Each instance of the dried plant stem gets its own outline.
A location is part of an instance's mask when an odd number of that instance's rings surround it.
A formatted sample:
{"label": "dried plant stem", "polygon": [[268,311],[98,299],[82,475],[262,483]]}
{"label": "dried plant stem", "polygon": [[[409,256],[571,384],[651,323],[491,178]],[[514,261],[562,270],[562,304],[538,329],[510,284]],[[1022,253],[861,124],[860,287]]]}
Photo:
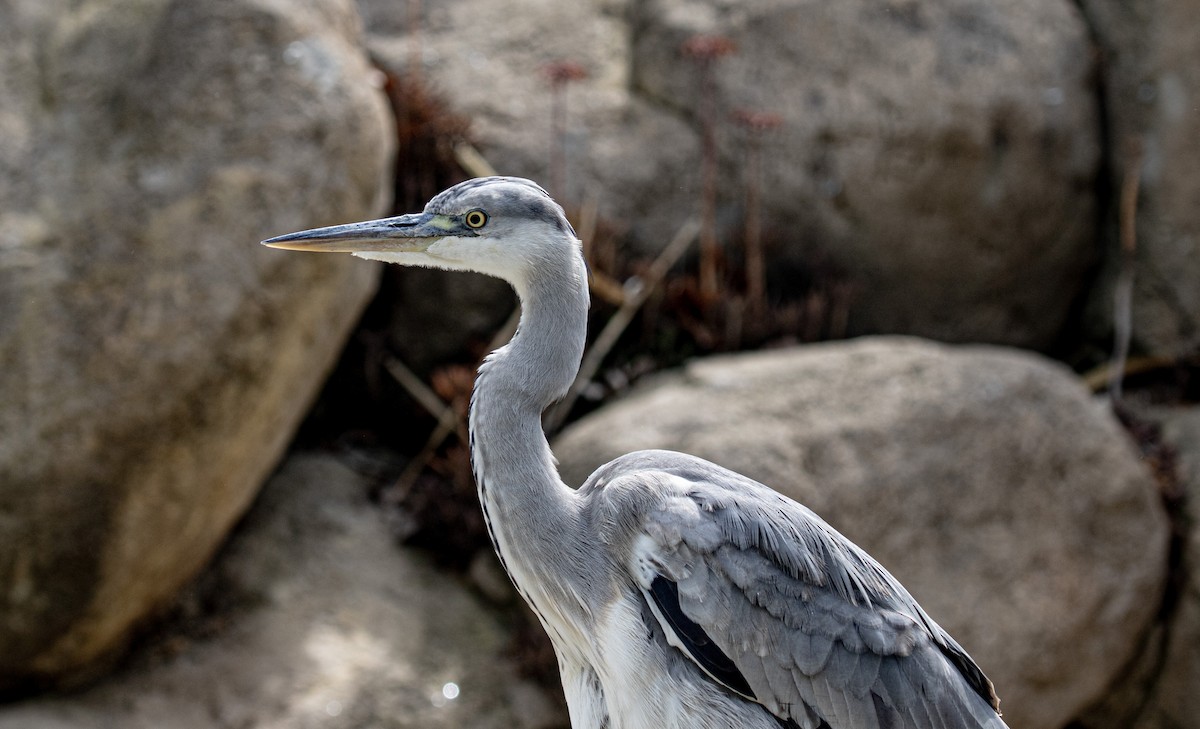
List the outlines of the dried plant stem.
{"label": "dried plant stem", "polygon": [[680,48],[683,55],[693,61],[697,68],[699,88],[699,121],[701,129],[702,161],[702,212],[701,245],[699,267],[699,290],[707,305],[716,301],[720,294],[718,277],[719,253],[716,225],[716,206],[718,163],[718,154],[716,138],[717,90],[714,65],[719,59],[737,52],[736,44],[726,36],[698,34],[687,39]]}
{"label": "dried plant stem", "polygon": [[627,300],[626,291],[619,281],[600,271],[591,271],[590,276],[590,285],[591,293],[598,299],[612,306],[623,306]]}
{"label": "dried plant stem", "polygon": [[436,417],[441,421],[445,419],[448,412],[452,418],[454,414],[452,408],[445,402],[398,358],[390,355],[383,359],[384,367],[395,380],[412,398],[428,412]]}
{"label": "dried plant stem", "polygon": [[584,66],[574,61],[564,59],[548,64],[543,70],[550,82],[552,94],[551,99],[551,143],[549,169],[551,195],[561,202],[566,199],[567,189],[567,126],[567,87],[572,83],[587,78],[589,74]]}
{"label": "dried plant stem", "polygon": [[552,196],[561,201],[565,199],[566,155],[566,137],[565,126],[566,104],[566,83],[554,83],[552,91],[551,114],[552,140],[550,162],[550,183]]}
{"label": "dried plant stem", "polygon": [[495,176],[497,173],[495,169],[474,146],[467,142],[461,142],[454,147],[455,161],[472,177],[482,177]]}
{"label": "dried plant stem", "polygon": [[766,310],[765,268],[761,242],[762,232],[761,203],[761,141],[752,131],[749,145],[747,167],[746,202],[744,243],[747,313],[754,320]]}
{"label": "dried plant stem", "polygon": [[1129,142],[1124,176],[1121,184],[1119,204],[1120,265],[1114,291],[1114,341],[1109,374],[1109,397],[1114,407],[1118,405],[1122,395],[1122,387],[1132,333],[1132,297],[1136,250],[1136,220],[1143,147],[1140,138],[1134,137]]}
{"label": "dried plant stem", "polygon": [[702,164],[701,175],[701,215],[699,267],[699,292],[707,304],[716,300],[719,295],[718,271],[719,251],[716,229],[716,208],[718,161],[716,137],[716,80],[714,74],[714,65],[718,58],[733,52],[734,48],[728,39],[717,36],[696,35],[685,42],[681,51],[696,64],[698,85],[698,119],[700,127]]}
{"label": "dried plant stem", "polygon": [[592,250],[599,218],[599,201],[595,192],[591,191],[586,196],[579,212],[579,218],[578,233],[581,243],[584,257],[587,262],[592,260]]}
{"label": "dried plant stem", "polygon": [[435,393],[400,360],[393,356],[387,356],[383,363],[386,370],[413,399],[437,419],[437,425],[420,453],[409,462],[397,480],[397,484],[404,489],[412,484],[428,462],[433,453],[449,434],[458,429],[459,419],[457,412],[450,404],[446,403]]}
{"label": "dried plant stem", "polygon": [[601,300],[613,306],[621,306],[625,300],[625,292],[621,284],[596,266],[595,236],[599,221],[599,202],[596,193],[592,192],[587,195],[579,212],[579,220],[577,234],[581,242],[584,259],[588,262],[591,293]]}
{"label": "dried plant stem", "polygon": [[635,292],[625,297],[625,301],[609,320],[584,357],[578,375],[564,398],[547,412],[542,423],[548,432],[555,432],[562,424],[585,386],[594,376],[605,358],[642,306],[660,284],[670,270],[686,252],[695,240],[699,232],[699,225],[693,220],[689,220],[676,234],[647,270],[645,278]]}
{"label": "dried plant stem", "polygon": [[701,103],[702,183],[701,215],[702,221],[699,268],[700,290],[707,301],[714,301],[719,295],[718,270],[719,247],[716,230],[716,204],[718,167],[715,124],[715,85],[711,59],[700,62]]}
{"label": "dried plant stem", "polygon": [[[1125,363],[1120,376],[1125,377],[1147,373],[1174,367],[1180,363],[1174,357],[1159,355],[1151,356],[1131,357]],[[1081,375],[1081,379],[1086,387],[1093,392],[1098,392],[1112,388],[1114,362],[1110,360],[1096,367]]]}
{"label": "dried plant stem", "polygon": [[420,83],[423,70],[423,31],[421,19],[423,12],[423,0],[409,0],[407,9],[409,26],[408,31],[411,41],[409,64],[409,73],[416,83]]}

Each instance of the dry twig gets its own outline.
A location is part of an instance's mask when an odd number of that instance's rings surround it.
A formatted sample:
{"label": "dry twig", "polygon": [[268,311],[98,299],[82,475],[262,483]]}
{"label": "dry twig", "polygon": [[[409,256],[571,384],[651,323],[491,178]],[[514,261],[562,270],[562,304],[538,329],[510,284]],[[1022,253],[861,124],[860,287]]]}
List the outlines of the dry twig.
{"label": "dry twig", "polygon": [[761,189],[762,185],[762,145],[765,134],[783,125],[783,118],[779,114],[746,110],[737,110],[734,116],[736,122],[746,130],[748,147],[746,156],[745,191],[744,263],[746,286],[746,312],[754,322],[759,321],[767,309],[765,266],[762,248]]}
{"label": "dry twig", "polygon": [[568,60],[560,60],[547,65],[543,70],[552,87],[551,121],[552,138],[550,160],[550,189],[552,196],[561,202],[566,200],[566,175],[567,171],[566,150],[567,86],[571,83],[588,78],[588,72],[581,64]]}
{"label": "dry twig", "polygon": [[462,141],[454,147],[455,160],[471,177],[485,177],[498,175],[496,170],[470,142]]}
{"label": "dry twig", "polygon": [[707,301],[714,301],[719,295],[718,269],[719,247],[716,231],[716,210],[718,154],[716,136],[716,122],[717,86],[713,67],[718,59],[735,53],[737,49],[733,41],[723,36],[699,34],[688,38],[681,48],[682,54],[694,63],[698,69],[699,99],[699,119],[701,128],[702,174],[701,214],[702,218],[700,261],[700,291]]}
{"label": "dry twig", "polygon": [[626,295],[624,302],[609,320],[584,357],[578,374],[566,396],[546,413],[543,423],[548,432],[556,432],[569,413],[583,388],[594,376],[602,362],[641,307],[699,235],[700,225],[694,220],[689,220],[649,267],[644,280],[633,293]]}
{"label": "dry twig", "polygon": [[1119,380],[1125,378],[1168,369],[1180,365],[1180,361],[1175,358],[1167,356],[1145,356],[1126,359],[1119,374],[1114,373],[1113,367],[1117,364],[1113,359],[1102,364],[1082,374],[1081,378],[1086,387],[1093,392],[1099,392],[1107,389],[1111,391],[1112,383],[1115,379]]}
{"label": "dry twig", "polygon": [[1114,290],[1114,341],[1109,374],[1109,397],[1115,407],[1121,399],[1123,379],[1130,345],[1132,327],[1132,296],[1136,249],[1136,218],[1143,152],[1143,147],[1140,138],[1130,139],[1119,201],[1120,250],[1120,267]]}

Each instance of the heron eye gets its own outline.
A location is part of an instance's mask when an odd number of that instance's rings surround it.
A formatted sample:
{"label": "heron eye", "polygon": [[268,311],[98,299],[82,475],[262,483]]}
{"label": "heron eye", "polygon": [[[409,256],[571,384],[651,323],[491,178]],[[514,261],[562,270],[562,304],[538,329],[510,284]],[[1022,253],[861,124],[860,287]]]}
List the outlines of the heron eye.
{"label": "heron eye", "polygon": [[488,222],[488,217],[486,213],[481,210],[471,210],[464,217],[464,222],[469,228],[476,229],[482,228]]}

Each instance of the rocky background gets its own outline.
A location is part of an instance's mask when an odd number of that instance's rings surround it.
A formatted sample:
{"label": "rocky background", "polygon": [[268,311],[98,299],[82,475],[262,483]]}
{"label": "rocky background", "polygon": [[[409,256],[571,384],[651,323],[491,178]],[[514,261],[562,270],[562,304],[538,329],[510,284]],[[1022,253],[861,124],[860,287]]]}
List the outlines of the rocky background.
{"label": "rocky background", "polygon": [[842,0],[590,0],[584,3],[390,0],[0,0],[0,654],[0,728],[567,727],[552,660],[486,547],[458,429],[475,361],[503,331],[514,301],[504,286],[478,277],[382,269],[347,257],[290,255],[257,246],[264,236],[416,208],[441,187],[490,166],[543,181],[568,208],[588,248],[594,276],[596,359],[573,404],[551,415],[564,477],[573,484],[611,456],[644,446],[685,449],[744,472],[802,500],[886,564],[991,675],[1013,729],[1200,728],[1200,408],[1200,150],[1200,45],[1189,0]]}

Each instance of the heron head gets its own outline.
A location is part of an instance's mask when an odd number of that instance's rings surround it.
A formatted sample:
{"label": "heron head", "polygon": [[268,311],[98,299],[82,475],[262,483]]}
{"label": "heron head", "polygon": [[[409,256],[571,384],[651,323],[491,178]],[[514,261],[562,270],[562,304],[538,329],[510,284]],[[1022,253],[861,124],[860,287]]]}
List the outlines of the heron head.
{"label": "heron head", "polygon": [[320,228],[270,238],[262,244],[276,248],[305,251],[348,252],[363,258],[426,267],[476,271],[504,278],[516,284],[528,276],[528,269],[551,257],[565,255],[578,256],[578,241],[560,206],[536,182],[514,177],[487,177],[464,181],[436,195],[421,212],[389,218]]}

